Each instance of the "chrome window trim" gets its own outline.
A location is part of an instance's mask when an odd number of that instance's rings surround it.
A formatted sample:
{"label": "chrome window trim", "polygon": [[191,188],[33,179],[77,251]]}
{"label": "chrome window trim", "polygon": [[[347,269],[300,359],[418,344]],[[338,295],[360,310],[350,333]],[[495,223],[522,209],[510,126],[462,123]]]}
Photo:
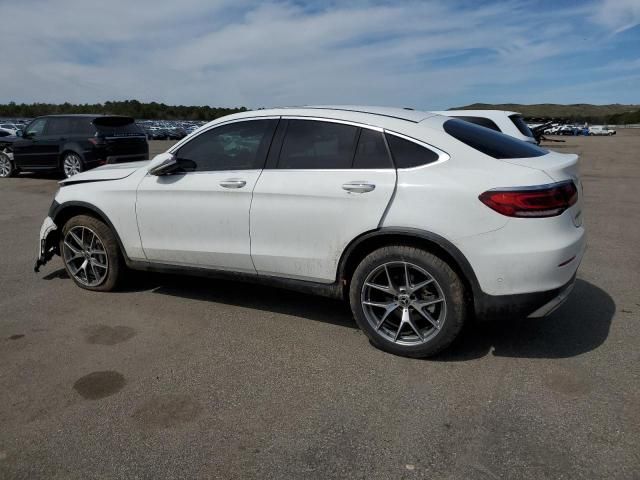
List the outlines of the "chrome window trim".
{"label": "chrome window trim", "polygon": [[364,123],[347,120],[330,118],[321,117],[315,116],[293,115],[284,115],[280,118],[288,120],[304,120],[325,122],[342,124],[361,128],[365,128],[379,132],[383,133],[384,129],[380,127],[375,126]]}
{"label": "chrome window trim", "polygon": [[235,119],[227,120],[210,126],[204,130],[200,131],[196,131],[197,133],[196,135],[192,136],[194,132],[172,146],[167,152],[170,153],[175,154],[177,150],[187,143],[193,140],[203,134],[212,130],[216,128],[234,123],[256,120],[277,120],[282,117],[278,115],[268,115],[266,116],[262,116],[246,117]]}

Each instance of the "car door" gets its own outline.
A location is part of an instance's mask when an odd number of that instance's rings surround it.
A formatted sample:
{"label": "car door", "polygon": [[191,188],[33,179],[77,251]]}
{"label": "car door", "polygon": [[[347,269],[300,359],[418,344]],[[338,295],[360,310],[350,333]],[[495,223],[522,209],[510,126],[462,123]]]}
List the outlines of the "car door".
{"label": "car door", "polygon": [[391,161],[381,129],[367,128],[336,121],[282,117],[267,164],[255,187],[251,211],[251,254],[258,274],[330,283],[334,281],[340,256],[351,240],[364,232],[378,228],[396,185],[396,171]]}
{"label": "car door", "polygon": [[57,144],[47,133],[48,124],[51,118],[37,118],[28,125],[24,131],[21,139],[14,143],[14,158],[17,166],[24,168],[54,168],[57,164],[57,159],[58,149]]}
{"label": "car door", "polygon": [[250,255],[249,214],[254,186],[263,168],[272,137],[278,122],[278,118],[264,118],[231,122],[209,129],[190,140],[174,151],[180,170],[170,175],[162,176],[146,175],[140,183],[137,192],[136,211],[143,250],[148,260],[155,263],[200,267],[256,274]]}

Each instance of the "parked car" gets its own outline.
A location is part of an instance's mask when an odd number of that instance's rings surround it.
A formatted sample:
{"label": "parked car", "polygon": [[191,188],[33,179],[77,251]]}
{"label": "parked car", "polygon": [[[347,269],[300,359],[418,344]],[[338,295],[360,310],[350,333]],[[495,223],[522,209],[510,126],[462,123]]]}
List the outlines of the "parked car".
{"label": "parked car", "polygon": [[567,135],[572,136],[578,135],[580,132],[580,127],[573,125],[565,125],[561,126],[556,135],[560,135],[567,136]]}
{"label": "parked car", "polygon": [[547,315],[567,299],[585,248],[581,194],[576,155],[556,153],[467,122],[426,112],[367,107],[274,109],[245,112],[217,119],[147,163],[105,166],[63,181],[40,231],[40,251],[36,270],[56,254],[61,255],[70,278],[81,288],[97,291],[112,291],[126,275],[125,269],[193,273],[271,284],[349,300],[357,323],[377,347],[396,354],[417,357],[432,355],[449,345],[472,313],[482,318]]}
{"label": "parked car", "polygon": [[20,129],[21,128],[17,125],[12,123],[0,123],[0,131],[3,131],[15,136]]}
{"label": "parked car", "polygon": [[491,129],[508,135],[523,141],[535,144],[538,143],[533,133],[520,114],[516,112],[493,110],[449,110],[433,112],[438,114],[453,117]]}
{"label": "parked car", "polygon": [[144,160],[148,159],[148,144],[143,133],[137,126],[132,118],[120,116],[74,115],[53,115],[36,118],[20,133],[22,137],[13,142],[9,148],[13,155],[12,159],[8,164],[6,156],[0,159],[3,163],[0,173],[2,177],[10,176],[19,171],[40,171],[45,170],[62,171],[68,178],[80,172],[105,164]]}
{"label": "parked car", "polygon": [[604,135],[607,136],[615,135],[616,134],[616,130],[605,126],[593,126],[589,127],[589,135],[600,136]]}

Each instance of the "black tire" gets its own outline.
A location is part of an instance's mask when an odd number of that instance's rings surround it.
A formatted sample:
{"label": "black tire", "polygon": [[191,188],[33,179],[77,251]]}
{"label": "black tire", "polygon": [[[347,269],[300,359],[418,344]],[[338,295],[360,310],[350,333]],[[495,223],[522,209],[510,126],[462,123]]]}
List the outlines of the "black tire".
{"label": "black tire", "polygon": [[[389,353],[407,357],[422,358],[435,355],[451,344],[463,327],[467,314],[463,284],[457,274],[445,261],[429,252],[418,248],[400,245],[394,245],[381,248],[371,253],[363,259],[354,272],[350,285],[349,296],[352,311],[358,325],[368,337],[373,345]],[[402,345],[385,336],[385,329],[376,329],[370,318],[368,319],[362,301],[365,295],[363,289],[368,277],[375,274],[384,265],[400,264],[404,262],[421,269],[434,279],[444,300],[444,316],[439,329],[434,329],[424,337],[424,342],[412,345]],[[424,321],[412,307],[406,306],[413,318],[409,334],[415,331],[413,327],[417,321]],[[393,322],[393,315],[398,316],[398,312],[392,312],[388,318]],[[390,298],[399,298],[387,293],[382,293]],[[431,326],[426,323],[426,330]]]}
{"label": "black tire", "polygon": [[[86,215],[78,215],[67,221],[62,229],[62,234],[60,238],[59,250],[67,273],[77,286],[87,290],[104,292],[115,290],[119,282],[126,267],[118,243],[114,234],[108,226],[100,220],[94,217]],[[74,227],[85,227],[95,234],[104,247],[107,259],[107,270],[105,278],[98,285],[87,285],[78,280],[71,270],[65,257],[64,242],[68,234]]]}
{"label": "black tire", "polygon": [[8,178],[14,176],[18,171],[14,163],[6,153],[0,151],[0,178]]}

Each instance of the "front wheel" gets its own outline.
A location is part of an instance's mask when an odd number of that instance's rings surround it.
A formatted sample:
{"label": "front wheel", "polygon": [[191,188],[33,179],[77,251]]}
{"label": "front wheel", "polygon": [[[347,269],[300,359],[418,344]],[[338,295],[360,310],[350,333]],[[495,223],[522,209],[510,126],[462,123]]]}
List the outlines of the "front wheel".
{"label": "front wheel", "polygon": [[121,253],[115,235],[108,226],[101,221],[93,217],[85,215],[79,215],[68,220],[62,230],[59,248],[67,273],[79,287],[94,291],[110,291],[115,289],[124,267]]}
{"label": "front wheel", "polygon": [[62,163],[62,167],[64,175],[68,178],[81,172],[85,169],[81,158],[78,154],[71,152],[64,154]]}
{"label": "front wheel", "polygon": [[13,176],[16,172],[14,164],[6,153],[0,151],[0,178],[5,178]]}
{"label": "front wheel", "polygon": [[463,285],[457,275],[445,261],[427,251],[411,247],[398,245],[381,248],[368,255],[355,270],[350,287],[350,303],[356,322],[376,347],[394,354],[410,357],[428,357],[436,354],[448,346],[462,329],[466,315]]}

